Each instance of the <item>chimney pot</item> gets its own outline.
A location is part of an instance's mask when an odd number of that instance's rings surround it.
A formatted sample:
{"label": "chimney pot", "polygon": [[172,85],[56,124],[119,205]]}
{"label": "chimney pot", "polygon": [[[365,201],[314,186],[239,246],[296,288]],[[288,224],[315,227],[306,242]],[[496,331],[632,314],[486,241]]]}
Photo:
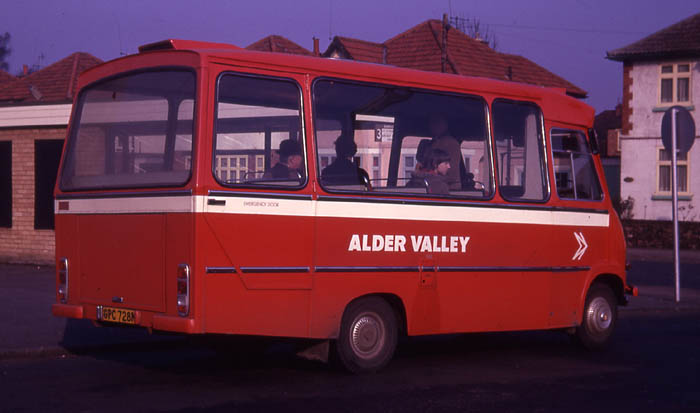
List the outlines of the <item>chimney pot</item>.
{"label": "chimney pot", "polygon": [[313,37],[313,52],[315,56],[320,56],[319,39],[315,37]]}

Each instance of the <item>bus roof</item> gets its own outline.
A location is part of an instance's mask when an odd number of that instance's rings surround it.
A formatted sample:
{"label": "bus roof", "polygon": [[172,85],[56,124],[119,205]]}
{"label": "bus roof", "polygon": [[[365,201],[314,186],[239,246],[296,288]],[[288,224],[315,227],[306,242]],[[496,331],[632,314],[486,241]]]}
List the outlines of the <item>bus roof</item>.
{"label": "bus roof", "polygon": [[442,90],[481,94],[486,98],[499,97],[536,101],[542,108],[546,119],[572,123],[587,127],[593,126],[594,109],[580,100],[567,95],[565,89],[526,84],[503,80],[418,70],[367,62],[270,52],[252,51],[230,44],[174,39],[168,39],[139,47],[139,54],[126,56],[103,64],[83,72],[88,78],[99,68],[103,69],[114,61],[138,60],[139,56],[145,56],[155,53],[189,52],[199,55],[202,64],[213,61],[232,61],[280,68],[289,72],[319,74],[331,77],[340,77],[366,81],[399,83],[409,86],[425,88],[437,88]]}

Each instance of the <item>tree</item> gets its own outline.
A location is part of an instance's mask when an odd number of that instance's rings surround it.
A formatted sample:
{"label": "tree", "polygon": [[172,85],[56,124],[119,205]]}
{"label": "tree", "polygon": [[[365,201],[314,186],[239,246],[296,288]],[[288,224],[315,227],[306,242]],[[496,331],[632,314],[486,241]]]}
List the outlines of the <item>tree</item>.
{"label": "tree", "polygon": [[10,49],[9,44],[11,36],[7,31],[2,35],[0,35],[0,69],[7,71],[10,66],[6,60],[11,53],[11,47]]}

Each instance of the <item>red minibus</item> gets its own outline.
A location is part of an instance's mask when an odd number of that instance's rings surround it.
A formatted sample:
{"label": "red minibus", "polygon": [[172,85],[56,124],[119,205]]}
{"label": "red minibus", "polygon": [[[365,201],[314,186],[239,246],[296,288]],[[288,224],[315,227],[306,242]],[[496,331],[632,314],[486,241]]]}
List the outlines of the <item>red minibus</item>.
{"label": "red minibus", "polygon": [[55,191],[57,294],[53,315],[190,334],[208,333],[330,339],[334,353],[353,372],[375,371],[389,363],[400,335],[554,329],[566,330],[589,349],[607,344],[616,324],[617,309],[635,289],[626,283],[625,242],[620,222],[612,206],[592,133],[593,109],[558,89],[334,59],[248,51],[231,45],[171,40],[140,47],[139,53],[102,64],[81,74]]}

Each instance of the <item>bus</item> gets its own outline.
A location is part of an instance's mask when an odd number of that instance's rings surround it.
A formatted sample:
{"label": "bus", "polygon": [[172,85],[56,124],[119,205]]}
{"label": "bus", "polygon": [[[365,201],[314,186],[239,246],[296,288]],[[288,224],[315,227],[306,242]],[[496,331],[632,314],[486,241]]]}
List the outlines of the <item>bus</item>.
{"label": "bus", "polygon": [[55,190],[56,263],[56,316],[186,334],[222,334],[304,338],[331,343],[329,353],[351,372],[372,372],[387,366],[401,336],[528,330],[563,330],[591,350],[608,345],[617,321],[617,310],[637,290],[626,282],[626,248],[621,223],[612,206],[592,129],[594,109],[559,89],[335,59],[250,51],[231,45],[171,39],[140,47],[138,53],[101,64],[81,73]]}

